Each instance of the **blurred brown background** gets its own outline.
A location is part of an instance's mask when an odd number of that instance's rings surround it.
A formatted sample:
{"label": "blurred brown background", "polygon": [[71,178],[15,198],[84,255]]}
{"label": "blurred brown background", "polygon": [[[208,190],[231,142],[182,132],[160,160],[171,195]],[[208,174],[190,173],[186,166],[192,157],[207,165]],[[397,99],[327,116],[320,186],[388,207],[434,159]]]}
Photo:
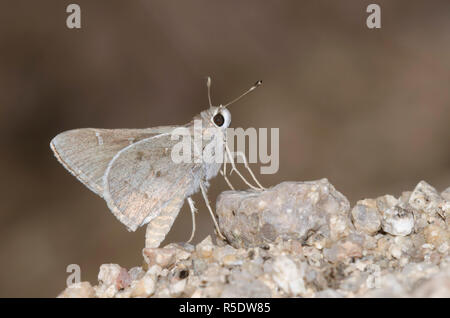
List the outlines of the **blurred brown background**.
{"label": "blurred brown background", "polygon": [[[67,265],[73,263],[81,265],[83,280],[95,281],[101,263],[117,263],[127,267],[140,265],[145,228],[131,234],[110,213],[104,201],[84,187],[57,162],[49,148],[50,139],[64,130],[85,127],[112,128],[141,128],[167,124],[184,124],[207,106],[205,75],[213,76],[213,101],[224,104],[259,79],[264,81],[262,88],[232,107],[232,127],[280,127],[280,169],[277,174],[260,176],[264,185],[273,185],[285,180],[310,180],[326,177],[353,202],[364,197],[373,197],[387,193],[398,195],[423,179],[441,190],[450,185],[450,1],[375,1],[382,7],[382,29],[370,31],[366,26],[366,7],[371,1],[214,1],[210,0],[192,1],[76,1],[82,9],[82,30],[69,30],[65,24],[68,1],[2,1],[0,37],[0,171],[1,175],[0,238],[0,296],[56,296],[65,286]],[[190,213],[185,205],[167,241],[186,241],[191,231]],[[200,212],[196,243],[214,228],[199,195],[195,197]],[[226,189],[224,180],[217,176],[210,189],[210,200],[214,202],[217,194]],[[233,177],[236,184],[243,188],[243,184]]]}

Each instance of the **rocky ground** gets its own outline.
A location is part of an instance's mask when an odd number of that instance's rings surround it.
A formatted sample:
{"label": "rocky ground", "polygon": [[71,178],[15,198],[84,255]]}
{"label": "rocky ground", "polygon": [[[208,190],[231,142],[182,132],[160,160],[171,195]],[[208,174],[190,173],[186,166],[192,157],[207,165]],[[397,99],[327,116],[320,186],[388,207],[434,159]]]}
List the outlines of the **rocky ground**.
{"label": "rocky ground", "polygon": [[422,180],[413,191],[403,192],[399,198],[390,195],[358,201],[352,209],[347,199],[325,179],[308,182],[284,182],[263,192],[245,191],[226,191],[218,198],[216,211],[220,227],[228,242],[213,239],[209,236],[196,246],[188,244],[170,244],[161,248],[147,248],[143,250],[144,266],[127,269],[115,264],[105,264],[100,267],[97,286],[92,286],[88,281],[74,284],[64,290],[58,297],[450,297],[450,188],[441,193]]}

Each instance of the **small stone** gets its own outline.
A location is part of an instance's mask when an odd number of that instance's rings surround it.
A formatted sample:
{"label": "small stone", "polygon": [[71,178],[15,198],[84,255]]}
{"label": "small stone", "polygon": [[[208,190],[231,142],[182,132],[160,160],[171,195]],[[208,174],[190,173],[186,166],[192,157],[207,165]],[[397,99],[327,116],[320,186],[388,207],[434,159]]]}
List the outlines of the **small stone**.
{"label": "small stone", "polygon": [[394,245],[391,245],[390,252],[393,257],[397,259],[400,259],[402,255],[402,251],[400,246],[396,245],[392,244]]}
{"label": "small stone", "polygon": [[344,297],[339,291],[331,289],[327,289],[320,291],[315,294],[316,298],[340,298]]}
{"label": "small stone", "polygon": [[113,286],[117,291],[126,287],[131,283],[131,279],[129,274],[127,270],[123,268],[116,264],[104,264],[100,266],[100,270],[98,275],[98,279],[101,284],[105,286]]}
{"label": "small stone", "polygon": [[450,232],[443,228],[437,225],[431,224],[424,229],[424,236],[427,243],[431,244],[437,249],[439,249],[442,245],[442,250],[445,254],[445,252],[448,248],[448,242],[450,242]]}
{"label": "small stone", "polygon": [[450,298],[450,269],[447,269],[447,271],[435,275],[430,279],[426,281],[421,285],[417,287],[413,293],[413,297],[424,298]]}
{"label": "small stone", "polygon": [[145,274],[145,272],[142,267],[138,266],[140,267],[134,267],[129,270],[128,273],[132,281],[141,279]]}
{"label": "small stone", "polygon": [[167,270],[168,269],[163,269],[161,266],[157,265],[153,265],[147,270],[146,275],[149,274],[154,275],[155,277],[159,275],[164,276],[166,276]]}
{"label": "small stone", "polygon": [[450,202],[450,187],[449,187],[441,193],[441,197],[445,200]]}
{"label": "small stone", "polygon": [[225,245],[227,246],[220,247],[216,247],[213,252],[213,257],[214,259],[220,261],[218,262],[222,262],[224,257],[228,255],[236,255],[236,254],[238,250],[229,245]]}
{"label": "small stone", "polygon": [[376,251],[377,249],[378,254],[383,255],[385,255],[385,253],[388,249],[390,245],[391,238],[386,236],[383,236],[378,239],[377,244]]}
{"label": "small stone", "polygon": [[173,297],[177,297],[181,296],[185,289],[187,280],[186,279],[182,279],[180,280],[175,282],[170,285],[169,289],[170,291],[170,295]]}
{"label": "small stone", "polygon": [[422,212],[417,210],[413,210],[414,219],[415,219],[414,231],[418,233],[423,231],[423,230],[429,223],[428,219],[430,218],[429,216]]}
{"label": "small stone", "polygon": [[[286,243],[288,252],[293,255],[301,256],[303,253],[303,249],[302,245],[299,241],[295,240],[290,240],[288,241],[283,241]],[[322,236],[320,237],[322,238],[317,238],[313,243],[316,248],[318,249],[322,249],[325,245],[325,243]]]}
{"label": "small stone", "polygon": [[309,264],[312,266],[320,267],[324,256],[319,249],[305,246],[303,249],[304,256],[305,256],[308,263]]}
{"label": "small stone", "polygon": [[381,228],[381,218],[378,212],[376,200],[370,199],[366,199],[357,202],[351,213],[352,215],[352,219],[356,229],[367,234],[372,235],[376,234]]}
{"label": "small stone", "polygon": [[443,201],[436,189],[424,181],[422,181],[417,184],[409,200],[409,204],[414,208],[422,211],[428,214],[432,215],[437,213],[444,217],[444,212],[442,211],[442,207]]}
{"label": "small stone", "polygon": [[396,209],[388,211],[389,213],[385,213],[384,216],[382,226],[384,231],[393,235],[399,235],[404,236],[409,235],[412,231],[414,227],[414,218],[412,214],[408,211],[396,208]]}
{"label": "small stone", "polygon": [[154,265],[158,265],[162,267],[162,268],[166,268],[173,265],[176,259],[176,249],[172,248],[143,248],[143,254],[144,258],[149,267]]}
{"label": "small stone", "polygon": [[213,254],[214,245],[213,245],[211,237],[208,235],[205,239],[196,246],[196,250],[198,255],[203,258],[210,258]]}
{"label": "small stone", "polygon": [[431,253],[430,252],[430,256],[429,261],[433,264],[438,265],[440,263],[441,259],[441,257],[439,253],[435,252]]}
{"label": "small stone", "polygon": [[390,234],[395,235],[405,236],[410,234],[414,227],[414,217],[413,213],[404,208],[399,205],[399,201],[390,195],[386,195],[377,199],[377,206],[379,210],[382,215],[382,227],[384,231]]}
{"label": "small stone", "polygon": [[191,298],[206,298],[204,291],[205,290],[201,288],[194,290],[194,293],[192,293]]}
{"label": "small stone", "polygon": [[257,263],[258,262],[243,262],[242,266],[241,268],[244,273],[244,271],[247,272],[252,273],[255,277],[259,277],[259,276],[263,275],[264,271],[262,265]]}
{"label": "small stone", "polygon": [[348,260],[349,262],[353,258],[358,258],[362,257],[362,245],[355,242],[351,240],[345,240],[342,242],[338,242],[334,244],[331,248],[326,248],[323,253],[324,257],[329,261],[333,263],[340,262]]}
{"label": "small stone", "polygon": [[114,285],[121,271],[121,266],[120,266],[116,264],[104,264],[100,266],[100,270],[98,276],[98,281],[103,284],[106,285]]}
{"label": "small stone", "polygon": [[204,259],[196,258],[192,260],[192,264],[193,270],[196,275],[200,275],[206,270],[208,266]]}
{"label": "small stone", "polygon": [[156,286],[156,276],[152,271],[148,271],[140,280],[134,282],[131,287],[132,291],[131,293],[131,297],[148,297],[154,294]]}
{"label": "small stone", "polygon": [[58,298],[90,298],[95,297],[95,291],[94,289],[89,282],[81,282],[79,283],[75,283],[66,288],[65,290],[58,295]]}
{"label": "small stone", "polygon": [[380,235],[381,234],[377,234],[374,236],[366,235],[364,238],[364,243],[363,248],[367,251],[363,251],[363,253],[366,252],[368,253],[369,251],[367,250],[372,250],[376,248],[377,246],[378,239]]}
{"label": "small stone", "polygon": [[194,246],[188,243],[172,243],[165,246],[164,249],[170,249],[175,251],[175,258],[178,260],[184,260],[188,259],[191,255],[191,253],[195,250]]}
{"label": "small stone", "polygon": [[124,289],[130,285],[132,280],[128,272],[125,268],[121,268],[121,270],[116,282],[116,286],[118,290],[120,290]]}
{"label": "small stone", "polygon": [[256,278],[248,272],[240,272],[233,275],[229,279],[229,283],[225,285],[220,297],[225,298],[267,298],[272,296],[269,287],[264,284],[263,282]]}
{"label": "small stone", "polygon": [[[368,275],[369,277],[371,276],[366,273],[362,273],[358,271],[349,276],[343,278],[339,285],[339,289],[344,290],[350,293],[355,293],[365,285],[368,279]],[[374,280],[374,284],[376,284],[376,279],[375,275],[371,274]]]}
{"label": "small stone", "polygon": [[378,211],[383,214],[384,212],[385,211],[399,204],[399,200],[397,200],[394,196],[390,195],[385,195],[380,197],[379,196],[376,200],[376,203]]}
{"label": "small stone", "polygon": [[375,298],[383,298],[402,297],[406,297],[407,293],[404,287],[396,276],[392,274],[388,274],[384,275],[376,274],[378,275],[371,275],[373,280],[367,284],[369,288],[373,288],[372,290],[368,290],[362,297]]}
{"label": "small stone", "polygon": [[[328,238],[323,235],[323,234],[316,232],[309,236],[305,243],[306,245],[315,247],[316,248],[320,250],[327,246],[331,245],[332,241]],[[296,243],[300,245],[301,248],[301,242],[300,242],[296,240],[289,240],[292,242],[298,242]]]}
{"label": "small stone", "polygon": [[226,266],[242,265],[243,261],[237,258],[236,255],[231,254],[224,256],[222,259],[223,264]]}
{"label": "small stone", "polygon": [[438,247],[438,252],[442,254],[446,254],[449,250],[449,242],[445,242],[439,246]]}
{"label": "small stone", "polygon": [[404,191],[404,193],[403,191],[400,197],[399,200],[403,205],[405,205],[409,203],[410,196],[411,198],[412,191]]}
{"label": "small stone", "polygon": [[96,297],[101,298],[111,298],[115,297],[118,291],[118,290],[115,285],[105,285],[101,284],[99,285],[94,287],[94,289],[96,293]]}
{"label": "small stone", "polygon": [[[450,200],[443,200],[438,206],[438,212],[440,216],[447,220],[447,222],[449,222],[450,218]],[[448,225],[448,223],[446,224]]]}
{"label": "small stone", "polygon": [[273,264],[273,279],[282,290],[287,294],[293,296],[297,296],[301,294],[306,292],[303,277],[303,271],[297,267],[297,265],[287,256],[282,255],[276,258],[275,262]]}

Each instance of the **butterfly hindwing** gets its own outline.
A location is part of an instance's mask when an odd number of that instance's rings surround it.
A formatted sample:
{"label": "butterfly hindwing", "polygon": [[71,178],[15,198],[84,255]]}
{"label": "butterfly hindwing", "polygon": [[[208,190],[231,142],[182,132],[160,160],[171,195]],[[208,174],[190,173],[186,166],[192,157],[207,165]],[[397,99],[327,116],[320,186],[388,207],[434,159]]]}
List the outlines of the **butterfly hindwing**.
{"label": "butterfly hindwing", "polygon": [[187,196],[197,191],[199,183],[199,177],[198,169],[201,169],[201,165],[193,163],[176,163],[172,160],[171,151],[177,140],[171,140],[171,134],[160,134],[140,141],[123,149],[115,155],[109,164],[104,175],[104,191],[103,196],[114,215],[132,231],[136,230],[140,226],[150,221],[161,213],[167,205],[172,205],[176,200],[177,205],[181,204]]}

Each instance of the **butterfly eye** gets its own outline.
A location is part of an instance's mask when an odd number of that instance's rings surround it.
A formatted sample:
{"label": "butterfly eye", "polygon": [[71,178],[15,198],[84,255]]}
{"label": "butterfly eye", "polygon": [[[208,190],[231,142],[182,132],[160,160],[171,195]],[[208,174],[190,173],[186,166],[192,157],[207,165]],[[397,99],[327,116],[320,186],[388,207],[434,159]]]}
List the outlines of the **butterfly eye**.
{"label": "butterfly eye", "polygon": [[213,120],[216,126],[221,127],[225,123],[225,119],[223,115],[221,113],[217,113],[213,118]]}

